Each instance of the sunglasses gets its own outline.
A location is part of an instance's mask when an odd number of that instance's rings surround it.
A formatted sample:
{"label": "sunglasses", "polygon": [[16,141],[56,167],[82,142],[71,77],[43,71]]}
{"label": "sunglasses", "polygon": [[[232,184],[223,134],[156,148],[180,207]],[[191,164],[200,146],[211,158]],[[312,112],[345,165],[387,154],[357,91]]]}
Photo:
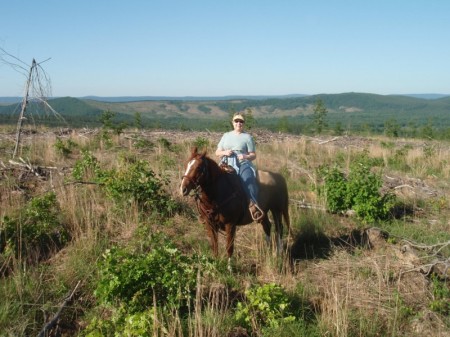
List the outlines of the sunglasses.
{"label": "sunglasses", "polygon": [[239,119],[234,120],[235,123],[239,123],[244,124],[244,121]]}

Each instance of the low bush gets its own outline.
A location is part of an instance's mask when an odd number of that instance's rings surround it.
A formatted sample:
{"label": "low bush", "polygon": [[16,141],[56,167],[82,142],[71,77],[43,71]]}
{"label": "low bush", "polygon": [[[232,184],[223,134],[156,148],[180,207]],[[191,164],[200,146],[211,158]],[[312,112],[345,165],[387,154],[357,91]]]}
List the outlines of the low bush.
{"label": "low bush", "polygon": [[140,160],[128,162],[123,162],[119,167],[108,170],[102,169],[98,160],[89,152],[83,152],[82,158],[76,162],[72,175],[74,179],[79,180],[87,179],[92,180],[100,185],[105,191],[108,196],[121,206],[125,203],[136,202],[144,211],[153,212],[163,215],[169,215],[179,208],[178,204],[172,199],[165,189],[169,182],[155,173],[146,161]]}
{"label": "low bush", "polygon": [[351,209],[355,211],[356,215],[365,222],[371,223],[377,220],[385,219],[389,216],[391,208],[394,206],[395,198],[393,194],[386,194],[382,195],[380,191],[383,182],[381,176],[373,172],[370,168],[377,162],[371,162],[369,158],[363,156],[350,167],[350,171],[347,176],[337,167],[321,167],[319,170],[319,176],[323,179],[323,183],[319,188],[319,195],[324,196],[328,210],[334,213],[343,212]]}
{"label": "low bush", "polygon": [[32,198],[24,207],[15,214],[3,217],[0,223],[0,252],[3,258],[10,256],[26,258],[28,259],[35,255],[31,254],[35,252],[38,259],[45,257],[52,249],[59,247],[66,243],[70,237],[67,229],[62,222],[60,208],[55,194],[52,192],[39,197]]}
{"label": "low bush", "polygon": [[[132,328],[130,321],[136,323],[133,329],[141,328],[148,333],[153,321],[155,310],[171,315],[173,311],[186,312],[185,308],[189,307],[195,297],[198,279],[205,274],[214,273],[215,268],[213,263],[207,257],[195,255],[189,256],[184,254],[166,237],[162,235],[151,235],[148,251],[133,252],[123,248],[113,248],[106,251],[99,266],[100,275],[95,294],[101,304],[112,311],[111,319],[99,320],[92,321],[88,330],[90,336],[96,336],[95,332],[112,329],[117,333],[125,333],[126,329]],[[145,335],[147,334],[130,334],[130,336]]]}
{"label": "low bush", "polygon": [[242,302],[238,302],[236,310],[236,319],[240,324],[255,333],[259,334],[265,329],[276,329],[285,324],[294,322],[296,319],[291,310],[288,296],[282,287],[274,283],[270,283],[259,286],[252,287],[245,292],[246,299]]}

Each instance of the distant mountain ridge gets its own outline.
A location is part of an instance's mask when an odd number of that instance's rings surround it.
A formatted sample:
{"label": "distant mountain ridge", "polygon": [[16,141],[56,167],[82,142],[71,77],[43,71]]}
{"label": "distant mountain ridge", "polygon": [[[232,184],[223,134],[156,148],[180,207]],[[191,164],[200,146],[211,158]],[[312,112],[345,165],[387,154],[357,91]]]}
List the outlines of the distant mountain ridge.
{"label": "distant mountain ridge", "polygon": [[[238,95],[216,96],[92,96],[73,97],[83,100],[93,100],[103,102],[114,102],[118,103],[125,102],[150,101],[216,101],[240,99],[249,100],[257,100],[275,98],[293,98],[322,95],[341,95],[339,94],[318,94],[314,95],[300,94],[288,94],[284,95]],[[430,100],[443,98],[446,97],[450,97],[450,94],[423,93],[421,94],[398,94],[384,95],[387,96],[401,96],[412,97]],[[10,104],[17,103],[22,101],[22,97],[7,96],[3,97],[0,96],[0,104]],[[61,98],[62,97],[54,97],[50,99]]]}
{"label": "distant mountain ridge", "polygon": [[[273,98],[288,98],[309,96],[302,94],[289,94],[285,95],[240,95],[218,96],[90,96],[74,97],[83,100],[92,100],[104,102],[112,102],[119,103],[126,102],[149,101],[218,101],[222,100],[245,99],[251,100]],[[23,97],[0,97],[0,104],[9,104],[21,102]],[[55,98],[62,98],[60,97],[52,97]]]}
{"label": "distant mountain ridge", "polygon": [[[144,124],[153,125],[160,123],[190,127],[201,121],[212,124],[229,119],[230,112],[250,109],[261,125],[265,123],[276,124],[281,118],[291,118],[293,123],[308,124],[315,105],[319,99],[323,102],[328,112],[328,118],[331,124],[340,123],[344,125],[370,125],[380,127],[388,120],[393,119],[404,126],[411,122],[421,126],[430,122],[438,128],[450,127],[450,96],[437,94],[391,95],[382,95],[350,92],[338,94],[263,96],[186,97],[161,97],[145,96],[133,97],[127,96],[110,98],[91,96],[82,98],[60,97],[49,100],[50,105],[64,118],[67,123],[75,125],[86,124],[98,125],[100,117],[104,111],[114,112],[117,120],[132,125],[138,112]],[[0,123],[11,123],[17,120],[17,113],[21,99],[17,97],[15,103],[0,105]],[[50,118],[51,113],[35,102],[30,102],[28,113],[41,119],[43,123],[56,123]],[[8,97],[9,103],[14,98]]]}

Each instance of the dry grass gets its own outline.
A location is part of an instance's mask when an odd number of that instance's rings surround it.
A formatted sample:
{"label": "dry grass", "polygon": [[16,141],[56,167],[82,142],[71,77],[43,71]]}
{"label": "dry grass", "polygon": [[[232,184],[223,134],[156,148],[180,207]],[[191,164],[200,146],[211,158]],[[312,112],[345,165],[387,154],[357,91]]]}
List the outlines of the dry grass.
{"label": "dry grass", "polygon": [[[176,240],[184,252],[205,252],[207,244],[205,232],[195,218],[192,200],[181,199],[178,193],[178,187],[189,150],[199,136],[210,140],[208,153],[212,154],[219,139],[220,134],[196,133],[142,132],[139,136],[152,142],[155,147],[136,149],[129,133],[113,139],[112,148],[97,138],[98,132],[90,133],[79,130],[59,137],[64,140],[70,139],[78,145],[67,157],[58,154],[55,149],[56,134],[50,132],[25,135],[21,155],[26,162],[50,168],[46,180],[25,176],[25,169],[9,164],[7,151],[0,159],[8,169],[2,171],[0,182],[1,207],[0,218],[23,206],[27,199],[50,189],[56,193],[65,220],[73,238],[72,244],[47,262],[55,267],[55,277],[68,287],[80,277],[81,263],[88,260],[88,253],[100,254],[97,243],[109,235],[112,241],[125,243],[132,239],[139,224],[146,223],[150,229],[164,231]],[[369,250],[362,246],[328,247],[326,257],[319,254],[320,246],[303,247],[309,255],[296,261],[290,261],[287,253],[283,259],[267,247],[261,227],[257,224],[238,228],[235,251],[235,278],[241,292],[255,282],[263,283],[276,282],[294,294],[301,286],[314,312],[323,335],[336,336],[449,336],[449,322],[428,308],[431,297],[429,279],[416,269],[423,261],[406,259],[399,245],[384,243]],[[422,211],[405,220],[403,226],[432,232],[450,232],[450,160],[449,144],[402,140],[387,147],[383,144],[394,141],[384,138],[323,138],[297,137],[256,132],[255,137],[258,143],[258,158],[256,163],[259,168],[281,172],[287,179],[290,191],[292,232],[285,244],[288,248],[300,242],[310,228],[315,239],[322,235],[329,243],[363,226],[354,219],[330,215],[322,211],[324,205],[313,188],[317,182],[316,171],[320,165],[334,165],[337,160],[347,169],[357,154],[366,150],[371,157],[383,158],[386,166],[384,173],[386,181],[403,201]],[[90,149],[104,168],[116,167],[125,156],[148,160],[155,171],[169,178],[169,193],[185,206],[185,212],[167,220],[166,224],[152,223],[152,219],[144,219],[135,204],[119,211],[96,185],[68,183],[66,179],[83,148]],[[192,309],[188,336],[220,336],[229,323],[229,312],[233,299],[222,283],[199,284],[197,300],[208,298],[202,305]],[[406,171],[388,167],[396,152],[406,148],[406,153],[402,158]],[[167,322],[160,316],[161,330],[172,331],[175,336],[181,331],[180,321]],[[11,134],[1,134],[0,143],[1,148],[9,148],[12,141]],[[224,239],[221,235],[220,242],[221,259],[225,256]],[[172,150],[159,141],[162,137],[173,145]],[[410,187],[395,189],[399,184]]]}

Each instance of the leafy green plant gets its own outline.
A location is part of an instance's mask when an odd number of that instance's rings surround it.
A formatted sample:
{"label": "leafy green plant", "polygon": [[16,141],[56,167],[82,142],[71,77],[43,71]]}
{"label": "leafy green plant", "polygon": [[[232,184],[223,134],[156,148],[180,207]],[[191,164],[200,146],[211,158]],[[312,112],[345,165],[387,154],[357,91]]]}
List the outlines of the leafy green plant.
{"label": "leafy green plant", "polygon": [[77,180],[90,179],[97,179],[101,172],[100,165],[97,159],[91,152],[86,150],[82,150],[81,153],[82,158],[76,161],[75,165],[74,165],[72,173],[72,177]]}
{"label": "leafy green plant", "polygon": [[245,292],[246,300],[242,302],[238,302],[235,315],[237,320],[239,323],[257,333],[262,331],[265,328],[277,328],[286,323],[294,322],[296,318],[292,313],[289,300],[287,295],[282,287],[273,283],[252,287]]}
{"label": "leafy green plant", "polygon": [[169,215],[178,208],[177,204],[164,189],[168,184],[167,180],[160,177],[150,168],[147,162],[139,160],[135,162],[113,170],[107,171],[100,177],[100,181],[102,182],[107,193],[112,199],[118,202],[135,202],[145,210],[157,212],[161,214]]}
{"label": "leafy green plant", "polygon": [[345,211],[349,209],[353,209],[358,217],[364,221],[370,223],[378,220],[387,218],[391,209],[394,205],[395,199],[392,194],[387,194],[383,195],[379,192],[383,182],[380,175],[371,171],[371,167],[378,162],[377,161],[362,155],[351,167],[347,177],[336,167],[331,168],[323,167],[319,169],[319,175],[324,181],[322,186],[319,186],[319,194],[325,197],[327,207],[331,212],[336,213]]}
{"label": "leafy green plant", "polygon": [[394,155],[388,158],[388,164],[391,168],[402,171],[406,171],[410,170],[410,168],[406,161],[406,157],[410,148],[411,147],[405,146],[395,151]]}
{"label": "leafy green plant", "polygon": [[195,255],[191,256],[184,255],[166,236],[156,234],[151,237],[151,250],[147,252],[130,252],[125,249],[115,247],[106,251],[100,264],[100,279],[95,293],[102,303],[110,304],[125,303],[132,312],[142,311],[153,305],[154,299],[158,305],[171,305],[177,307],[187,304],[195,291],[198,273],[212,271],[212,263],[205,257]]}
{"label": "leafy green plant", "polygon": [[10,217],[6,216],[1,220],[0,227],[0,253],[20,255],[26,257],[30,257],[31,251],[38,251],[38,255],[47,253],[51,249],[62,245],[67,242],[69,238],[69,234],[66,227],[62,223],[60,217],[60,209],[55,194],[52,192],[39,197],[35,197],[28,202],[24,209]]}
{"label": "leafy green plant", "polygon": [[322,189],[320,189],[320,192],[325,195],[328,209],[333,213],[343,212],[352,206],[349,204],[347,196],[348,192],[347,180],[344,174],[336,167],[329,168],[327,167],[322,167],[319,172],[321,176],[324,176],[324,183]]}
{"label": "leafy green plant", "polygon": [[168,184],[167,180],[157,175],[149,166],[148,162],[142,160],[138,160],[133,162],[125,162],[117,169],[106,170],[102,169],[97,159],[89,152],[86,151],[82,153],[82,159],[76,162],[73,170],[72,175],[76,180],[90,179],[102,186],[108,196],[118,203],[128,203],[135,202],[146,211],[153,211],[165,215],[171,215],[179,206],[164,189]]}
{"label": "leafy green plant", "polygon": [[205,274],[214,273],[215,268],[213,262],[206,257],[197,255],[189,256],[184,254],[165,236],[161,234],[156,234],[151,236],[150,240],[144,251],[130,251],[124,248],[115,247],[106,251],[99,265],[100,277],[96,287],[95,294],[101,304],[113,311],[110,319],[94,319],[90,324],[87,330],[87,336],[100,336],[109,331],[114,331],[120,335],[137,336],[151,336],[154,315],[156,310],[170,314],[175,310],[183,312],[194,298],[199,277]]}
{"label": "leafy green plant", "polygon": [[381,195],[380,190],[383,182],[380,175],[373,173],[368,166],[361,164],[355,164],[353,167],[349,175],[347,189],[347,202],[356,213],[357,216],[366,222],[371,223],[381,219],[386,219],[394,203],[394,195],[390,194]]}
{"label": "leafy green plant", "polygon": [[150,150],[154,148],[155,146],[155,144],[151,141],[140,136],[135,136],[137,137],[133,137],[134,141],[133,144],[136,149],[143,149]]}
{"label": "leafy green plant", "polygon": [[423,153],[426,159],[427,158],[432,158],[436,153],[436,147],[434,145],[425,143],[423,147]]}
{"label": "leafy green plant", "polygon": [[440,280],[439,278],[434,275],[432,275],[431,279],[431,283],[433,298],[429,305],[430,309],[443,315],[450,315],[450,288],[448,282]]}
{"label": "leafy green plant", "polygon": [[165,138],[162,137],[157,140],[158,144],[159,144],[164,148],[170,151],[171,149],[172,143],[168,140]]}
{"label": "leafy green plant", "polygon": [[70,139],[64,141],[59,138],[57,138],[54,144],[57,153],[58,153],[65,158],[69,156],[72,152],[75,147],[76,149],[77,144]]}
{"label": "leafy green plant", "polygon": [[194,141],[193,146],[194,146],[200,149],[206,149],[209,145],[210,143],[208,139],[203,137],[197,137]]}

